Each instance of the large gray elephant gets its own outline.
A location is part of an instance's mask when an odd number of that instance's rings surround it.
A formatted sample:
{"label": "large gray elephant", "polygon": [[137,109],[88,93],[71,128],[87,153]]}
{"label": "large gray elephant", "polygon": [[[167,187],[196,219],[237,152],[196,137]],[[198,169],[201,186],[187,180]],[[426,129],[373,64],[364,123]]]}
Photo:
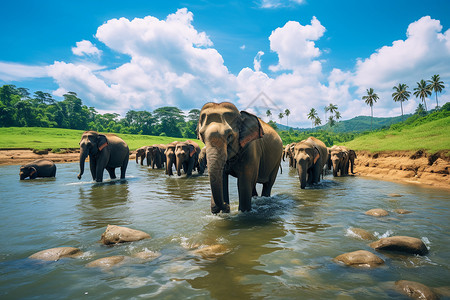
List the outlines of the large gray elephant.
{"label": "large gray elephant", "polygon": [[263,183],[262,196],[270,196],[272,187],[276,179],[283,150],[281,138],[273,128],[255,116],[244,111],[240,112],[232,103],[225,102],[221,103],[207,103],[201,109],[198,127],[198,136],[206,146],[206,154],[212,195],[211,202],[211,213],[230,212],[228,184],[228,174],[238,178],[239,211],[251,211],[251,196],[256,194],[256,183]]}
{"label": "large gray elephant", "polygon": [[175,150],[176,162],[177,175],[181,177],[181,169],[183,169],[187,176],[191,176],[193,170],[198,169],[198,158],[201,150],[198,144],[192,141],[188,140],[184,142],[179,142],[176,146]]}
{"label": "large gray elephant", "polygon": [[56,173],[56,166],[53,161],[46,159],[39,159],[29,163],[21,166],[19,175],[21,181],[27,178],[34,179],[40,177],[55,177]]}
{"label": "large gray elephant", "polygon": [[138,163],[138,159],[141,158],[140,165],[143,165],[143,162],[146,157],[146,154],[148,146],[144,146],[139,148],[136,150],[136,163]]}
{"label": "large gray elephant", "polygon": [[300,183],[301,189],[305,188],[307,184],[315,184],[320,182],[320,176],[323,172],[323,168],[327,162],[328,156],[328,151],[326,146],[323,142],[318,139],[314,137],[310,137],[307,139],[297,143],[294,148],[294,155],[296,166],[298,172]]}
{"label": "large gray elephant", "polygon": [[159,169],[163,168],[166,160],[165,154],[166,148],[166,146],[162,144],[154,144],[156,145],[149,146],[146,153],[147,159],[147,165],[152,167],[153,170],[156,166],[156,168]]}
{"label": "large gray elephant", "polygon": [[103,173],[105,169],[108,171],[111,179],[116,179],[115,168],[120,167],[121,169],[121,174],[120,178],[124,180],[129,158],[129,147],[122,139],[117,136],[112,134],[104,135],[94,131],[87,131],[82,134],[82,137],[80,143],[80,172],[77,179],[81,179],[84,172],[84,164],[87,157],[89,154],[90,169],[93,180],[97,182],[103,182]]}
{"label": "large gray elephant", "polygon": [[175,141],[166,145],[166,149],[165,153],[166,159],[166,169],[165,174],[169,175],[169,176],[173,175],[173,168],[174,164],[176,167],[176,162],[175,149],[178,142],[179,141]]}
{"label": "large gray elephant", "polygon": [[[356,152],[354,150],[350,149],[348,149],[348,153],[350,166],[351,170],[351,174],[355,174],[354,171],[355,160],[357,157]],[[348,172],[348,167],[347,169],[347,174]]]}

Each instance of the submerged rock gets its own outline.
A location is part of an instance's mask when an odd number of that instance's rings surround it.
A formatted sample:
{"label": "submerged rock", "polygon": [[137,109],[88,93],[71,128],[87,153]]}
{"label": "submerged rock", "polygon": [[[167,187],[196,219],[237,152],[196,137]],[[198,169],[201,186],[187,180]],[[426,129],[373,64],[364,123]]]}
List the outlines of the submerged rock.
{"label": "submerged rock", "polygon": [[364,250],[357,250],[359,251],[350,252],[339,255],[333,260],[341,262],[348,266],[365,267],[375,267],[384,264],[384,260],[383,260],[376,255],[368,251]]}
{"label": "submerged rock", "polygon": [[133,257],[145,260],[152,260],[157,258],[162,255],[160,254],[162,253],[150,251],[142,251],[133,255]]}
{"label": "submerged rock", "polygon": [[193,251],[194,254],[202,256],[202,258],[207,259],[214,259],[229,252],[229,250],[225,245],[217,244],[200,248]]}
{"label": "submerged rock", "polygon": [[408,210],[402,209],[395,209],[394,212],[396,212],[398,214],[408,214],[413,212]]}
{"label": "submerged rock", "polygon": [[105,232],[102,235],[100,240],[103,244],[107,245],[120,243],[138,241],[144,239],[151,238],[150,235],[142,231],[114,225],[108,225]]}
{"label": "submerged rock", "polygon": [[80,249],[72,247],[58,247],[56,248],[46,249],[29,256],[29,258],[34,259],[49,261],[56,261],[62,258],[67,257],[77,257],[81,255],[82,255],[82,253]]}
{"label": "submerged rock", "polygon": [[380,217],[389,215],[389,214],[386,210],[378,208],[376,209],[372,209],[365,212],[366,215],[372,215],[370,216]]}
{"label": "submerged rock", "polygon": [[352,236],[356,237],[363,240],[374,240],[376,239],[374,235],[367,231],[363,229],[359,228],[350,228],[349,231],[350,231]]}
{"label": "submerged rock", "polygon": [[426,246],[421,239],[405,236],[394,236],[392,237],[383,238],[377,241],[370,244],[370,246],[376,250],[398,251],[413,254],[425,255],[428,251]]}
{"label": "submerged rock", "polygon": [[125,258],[125,256],[111,256],[109,257],[101,258],[93,261],[87,264],[86,267],[92,268],[91,267],[110,268],[122,262]]}
{"label": "submerged rock", "polygon": [[387,195],[390,197],[403,197],[403,195],[395,193],[391,193]]}
{"label": "submerged rock", "polygon": [[398,280],[400,281],[395,282],[396,287],[403,293],[408,296],[414,299],[433,300],[438,299],[438,296],[428,287],[420,283],[412,281],[402,280]]}

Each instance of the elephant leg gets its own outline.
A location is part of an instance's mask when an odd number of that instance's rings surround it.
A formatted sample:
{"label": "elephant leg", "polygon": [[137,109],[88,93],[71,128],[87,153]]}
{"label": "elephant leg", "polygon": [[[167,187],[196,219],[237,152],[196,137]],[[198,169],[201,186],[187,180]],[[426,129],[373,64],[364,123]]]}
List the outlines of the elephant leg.
{"label": "elephant leg", "polygon": [[100,167],[100,165],[101,164],[97,163],[96,170],[96,179],[95,177],[96,182],[102,182],[103,180],[104,167]]}
{"label": "elephant leg", "polygon": [[271,190],[275,182],[278,172],[278,168],[277,168],[273,170],[269,177],[269,181],[267,183],[263,183],[262,196],[266,197],[270,197],[271,195]]}
{"label": "elephant leg", "polygon": [[238,177],[238,182],[239,204],[239,210],[244,212],[251,210],[251,201],[253,189],[255,188],[257,180],[258,169],[256,166],[256,170],[247,167],[243,174]]}
{"label": "elephant leg", "polygon": [[229,213],[229,180],[228,175],[224,173],[223,178],[223,195],[224,203],[227,204],[228,210],[223,212]]}
{"label": "elephant leg", "polygon": [[192,174],[192,172],[194,168],[194,164],[195,162],[193,157],[190,157],[190,158],[187,165],[187,170],[186,172],[188,176],[191,176]]}
{"label": "elephant leg", "polygon": [[92,177],[92,178],[95,182],[96,178],[96,163],[95,158],[94,160],[91,156],[90,158],[90,170]]}
{"label": "elephant leg", "polygon": [[252,197],[256,196],[257,198],[258,194],[256,189],[256,185],[255,187],[254,185],[252,193]]}
{"label": "elephant leg", "polygon": [[121,171],[120,179],[125,179],[125,176],[127,167],[129,160],[127,159],[129,158],[125,159],[120,169]]}
{"label": "elephant leg", "polygon": [[109,174],[110,178],[112,179],[116,179],[115,170],[115,168],[107,167],[106,169]]}

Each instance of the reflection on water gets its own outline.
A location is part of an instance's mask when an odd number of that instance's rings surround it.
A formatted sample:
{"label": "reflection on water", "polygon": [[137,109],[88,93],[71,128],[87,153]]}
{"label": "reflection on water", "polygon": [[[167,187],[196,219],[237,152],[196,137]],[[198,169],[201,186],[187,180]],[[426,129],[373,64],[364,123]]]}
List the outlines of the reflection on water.
{"label": "reflection on water", "polygon": [[[418,281],[441,291],[441,298],[449,299],[448,287],[450,263],[450,246],[448,242],[450,198],[448,192],[351,176],[340,178],[326,176],[318,185],[302,190],[295,170],[283,163],[283,174],[279,174],[271,197],[257,197],[252,199],[252,212],[242,213],[237,212],[238,202],[237,181],[230,177],[231,213],[214,216],[210,212],[210,193],[208,176],[166,176],[163,170],[153,170],[130,161],[126,180],[107,180],[100,184],[77,180],[78,164],[59,164],[56,178],[21,182],[18,178],[18,166],[0,167],[0,228],[7,236],[0,245],[0,298],[5,299],[34,298],[129,298],[180,299],[189,298],[214,299],[247,298],[362,299],[405,299],[393,289],[393,282],[402,279]],[[421,238],[431,250],[427,256],[412,256],[395,253],[376,253],[387,262],[383,267],[369,270],[349,268],[334,263],[332,259],[341,253],[359,250],[373,251],[368,245],[369,241],[359,239],[348,233],[351,227],[363,229],[378,237],[405,235]],[[98,240],[108,224],[121,225],[147,232],[153,238],[137,242],[109,247],[99,244]],[[85,253],[81,259],[63,259],[57,262],[38,262],[27,259],[29,255],[41,250],[61,246],[79,247]],[[112,255],[128,256],[126,264],[104,271],[84,267],[89,261]],[[195,249],[222,244],[228,251],[208,260],[194,253]],[[148,261],[130,258],[139,251],[153,251],[161,254],[158,258]],[[382,218],[369,217],[363,213],[371,208],[384,208],[390,215]],[[405,209],[412,212],[404,215],[396,213],[395,209]]]}

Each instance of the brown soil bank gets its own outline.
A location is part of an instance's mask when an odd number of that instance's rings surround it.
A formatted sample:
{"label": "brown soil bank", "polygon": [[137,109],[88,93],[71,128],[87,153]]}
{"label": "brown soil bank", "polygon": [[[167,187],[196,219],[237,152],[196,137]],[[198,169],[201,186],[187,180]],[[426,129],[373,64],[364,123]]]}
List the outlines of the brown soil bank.
{"label": "brown soil bank", "polygon": [[407,151],[390,151],[373,153],[366,151],[357,151],[357,158],[355,161],[355,172],[360,175],[378,178],[383,180],[400,181],[420,184],[433,187],[450,189],[450,178],[449,174],[450,168],[450,151],[448,150],[431,154],[421,150],[415,152]]}

